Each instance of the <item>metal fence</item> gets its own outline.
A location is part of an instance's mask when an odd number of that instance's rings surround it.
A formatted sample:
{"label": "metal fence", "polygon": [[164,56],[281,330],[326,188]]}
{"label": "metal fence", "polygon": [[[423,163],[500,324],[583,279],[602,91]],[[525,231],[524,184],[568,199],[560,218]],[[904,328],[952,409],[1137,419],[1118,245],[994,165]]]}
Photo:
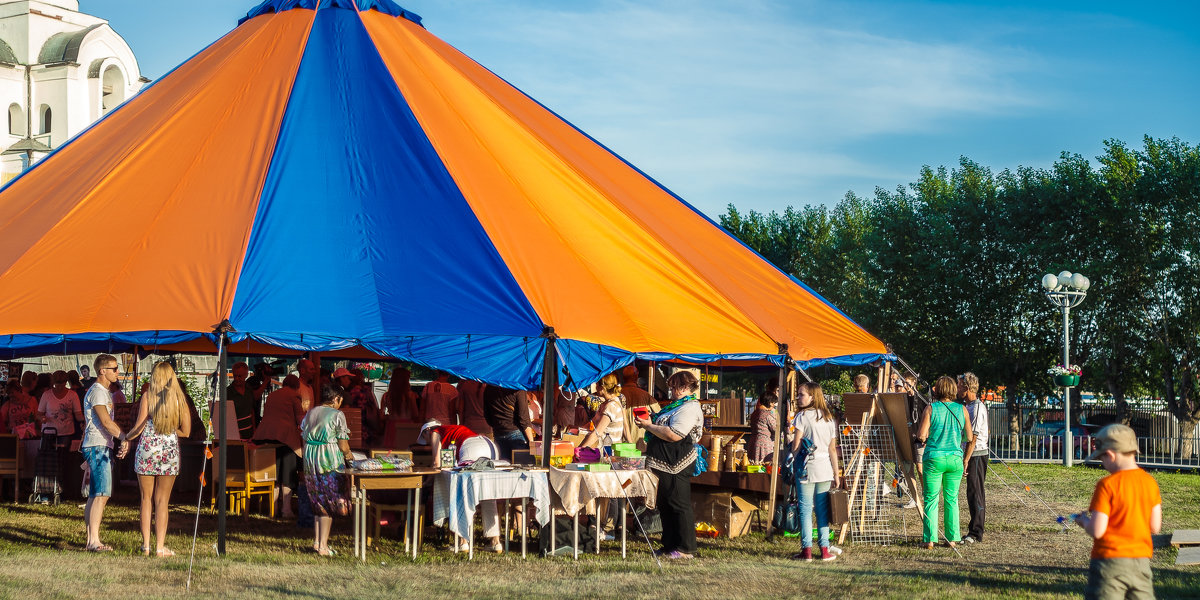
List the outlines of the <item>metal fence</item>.
{"label": "metal fence", "polygon": [[[1018,407],[1016,415],[1020,430],[1013,437],[1009,409],[1003,405],[991,405],[989,409],[989,445],[1002,459],[1024,462],[1061,462],[1065,451],[1061,427],[1063,415],[1060,408]],[[1200,427],[1189,431],[1164,407],[1132,407],[1130,414],[1130,424],[1137,434],[1139,442],[1139,463],[1148,466],[1190,468],[1200,468]],[[1118,412],[1115,404],[1085,404],[1078,410],[1079,420],[1092,433],[1100,427],[1118,421]],[[1073,435],[1073,451],[1076,458],[1082,460],[1096,447],[1091,435]]]}

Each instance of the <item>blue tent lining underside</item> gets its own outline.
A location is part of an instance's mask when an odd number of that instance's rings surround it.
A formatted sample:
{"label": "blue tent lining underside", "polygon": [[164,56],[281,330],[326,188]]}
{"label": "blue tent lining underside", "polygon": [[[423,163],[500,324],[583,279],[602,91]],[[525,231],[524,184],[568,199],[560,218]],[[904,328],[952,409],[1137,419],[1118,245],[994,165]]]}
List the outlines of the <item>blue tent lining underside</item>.
{"label": "blue tent lining underside", "polygon": [[[540,387],[546,339],[536,336],[481,335],[466,334],[395,336],[369,340],[285,332],[250,333],[234,332],[228,335],[228,352],[238,354],[238,344],[248,340],[286,350],[337,355],[339,351],[360,347],[385,357],[443,370],[456,376],[516,389],[536,389]],[[158,348],[205,338],[216,352],[216,334],[181,331],[139,331],[118,333],[40,334],[0,336],[0,359],[11,360],[24,357],[51,355],[131,352],[140,345],[145,352],[153,352]],[[786,363],[783,355],[749,354],[698,354],[659,352],[633,352],[605,345],[575,340],[556,339],[560,368],[559,382],[581,388],[638,360],[665,362],[677,361],[700,365],[722,361],[763,361],[781,368]],[[825,365],[858,366],[879,360],[895,361],[893,354],[859,354],[811,360],[795,364],[798,369],[809,369]]]}

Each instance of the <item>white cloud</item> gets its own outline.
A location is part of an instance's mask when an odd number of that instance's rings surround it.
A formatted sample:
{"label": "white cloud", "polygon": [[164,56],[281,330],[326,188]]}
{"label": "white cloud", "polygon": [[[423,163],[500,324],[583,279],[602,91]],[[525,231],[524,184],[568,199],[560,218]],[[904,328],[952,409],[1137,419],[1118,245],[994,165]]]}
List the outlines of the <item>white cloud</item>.
{"label": "white cloud", "polygon": [[[788,5],[773,2],[695,3],[610,0],[596,3],[539,3],[531,6],[494,3],[452,4],[431,9],[455,12],[454,30],[442,31],[437,20],[425,14],[428,27],[709,212],[722,209],[726,201],[714,195],[741,185],[776,189],[830,187],[818,201],[836,201],[849,186],[841,181],[898,177],[897,184],[915,175],[893,173],[894,168],[850,158],[845,147],[882,136],[938,132],[958,118],[1003,115],[1037,106],[1036,96],[1021,86],[1021,74],[1041,68],[1038,57],[1018,49],[915,40],[902,35],[860,30],[854,18],[839,21],[797,19]],[[811,200],[775,198],[776,204]]]}

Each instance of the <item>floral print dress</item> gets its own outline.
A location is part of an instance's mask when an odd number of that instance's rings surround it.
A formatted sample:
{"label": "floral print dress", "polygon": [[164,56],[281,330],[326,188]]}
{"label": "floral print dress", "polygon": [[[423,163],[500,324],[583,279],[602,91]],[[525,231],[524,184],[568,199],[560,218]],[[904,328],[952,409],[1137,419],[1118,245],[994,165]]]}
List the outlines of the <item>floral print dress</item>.
{"label": "floral print dress", "polygon": [[169,476],[178,476],[180,467],[180,455],[178,439],[176,433],[166,434],[160,434],[155,431],[152,419],[147,419],[145,427],[140,437],[135,457],[135,463],[134,467],[136,475]]}

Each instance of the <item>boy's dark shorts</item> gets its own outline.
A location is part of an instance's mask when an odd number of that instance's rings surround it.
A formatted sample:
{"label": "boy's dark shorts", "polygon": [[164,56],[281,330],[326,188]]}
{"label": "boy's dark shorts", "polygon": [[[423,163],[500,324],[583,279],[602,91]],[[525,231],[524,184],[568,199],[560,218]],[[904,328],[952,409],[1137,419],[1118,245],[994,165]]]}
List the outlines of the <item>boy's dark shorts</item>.
{"label": "boy's dark shorts", "polygon": [[1149,558],[1108,558],[1108,559],[1091,559],[1084,595],[1086,600],[1133,599],[1155,599]]}

